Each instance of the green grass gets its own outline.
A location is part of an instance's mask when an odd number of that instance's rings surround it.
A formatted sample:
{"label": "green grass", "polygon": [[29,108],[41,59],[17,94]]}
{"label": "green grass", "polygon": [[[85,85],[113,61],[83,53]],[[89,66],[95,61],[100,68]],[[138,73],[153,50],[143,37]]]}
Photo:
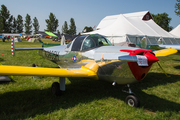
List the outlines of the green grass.
{"label": "green grass", "polygon": [[[166,77],[156,63],[154,64],[149,73],[144,80],[138,83],[132,85],[132,90],[137,96],[140,100],[141,104],[140,108],[133,108],[125,104],[124,100],[128,94],[121,92],[121,91],[124,86],[118,85],[112,87],[111,83],[100,81],[96,81],[87,79],[77,80],[78,79],[70,80],[66,79],[66,91],[59,97],[52,95],[50,91],[51,85],[53,82],[57,82],[59,79],[56,77],[44,77],[32,79],[31,76],[13,76],[14,82],[6,83],[0,83],[0,120],[15,119],[22,120],[20,119],[35,120],[43,120],[47,119],[54,120],[99,120],[103,119],[104,120],[140,119],[170,120],[168,119],[176,120],[180,119],[180,55],[173,55],[168,59],[164,59],[161,63],[164,69],[171,77]],[[37,64],[41,67],[57,67],[57,65],[45,59],[38,55],[38,51],[22,51],[16,52],[15,57],[12,57],[10,49],[10,41],[4,42],[0,41],[0,62],[5,65],[31,66],[33,63]],[[16,47],[41,47],[41,43],[29,43],[25,41],[21,43],[16,43]],[[49,43],[57,43],[50,40]],[[44,40],[47,42],[48,40]]]}

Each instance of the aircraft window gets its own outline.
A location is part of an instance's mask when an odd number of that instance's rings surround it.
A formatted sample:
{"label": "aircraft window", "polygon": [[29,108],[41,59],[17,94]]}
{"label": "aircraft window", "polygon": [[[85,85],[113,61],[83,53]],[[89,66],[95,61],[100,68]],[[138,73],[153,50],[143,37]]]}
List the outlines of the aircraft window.
{"label": "aircraft window", "polygon": [[91,37],[93,38],[96,43],[97,46],[110,45],[112,45],[110,41],[104,37],[100,35],[92,35]]}
{"label": "aircraft window", "polygon": [[72,47],[71,51],[78,51],[82,50],[83,51],[88,50],[92,48],[99,47],[105,45],[112,45],[110,41],[104,37],[100,35],[96,34],[92,34],[94,35],[89,35],[88,37],[85,35],[77,37],[74,41]]}
{"label": "aircraft window", "polygon": [[106,45],[108,45],[107,41],[103,38],[99,38],[98,40],[99,42],[99,46]]}
{"label": "aircraft window", "polygon": [[83,41],[86,36],[80,36],[76,38],[73,43],[71,51],[80,51],[81,46]]}
{"label": "aircraft window", "polygon": [[91,37],[87,37],[89,38],[86,38],[84,42],[82,47],[82,51],[88,50],[95,47],[96,46],[96,42],[95,44],[94,40],[91,39]]}

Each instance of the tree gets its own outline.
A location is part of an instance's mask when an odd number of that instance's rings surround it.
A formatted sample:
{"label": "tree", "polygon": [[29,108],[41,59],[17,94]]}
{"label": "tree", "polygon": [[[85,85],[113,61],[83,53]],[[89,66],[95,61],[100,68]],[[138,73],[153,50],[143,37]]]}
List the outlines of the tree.
{"label": "tree", "polygon": [[175,5],[175,11],[173,11],[177,14],[176,15],[180,17],[180,0],[176,0],[177,2]]}
{"label": "tree", "polygon": [[156,14],[158,15],[152,14],[152,15],[155,22],[161,27],[165,30],[168,31],[168,32],[172,30],[174,28],[171,26],[169,26],[169,24],[171,20],[171,18],[167,16],[169,15],[167,13],[163,13],[161,14]]}
{"label": "tree", "polygon": [[12,33],[13,27],[12,29],[13,22],[12,24],[13,18],[13,16],[11,14],[7,22],[7,24],[6,32],[8,33]]}
{"label": "tree", "polygon": [[32,30],[32,25],[31,18],[29,14],[27,14],[25,20],[25,25],[24,23],[25,29],[25,34],[31,34],[32,32],[31,28]]}
{"label": "tree", "polygon": [[36,17],[32,20],[34,21],[33,24],[34,30],[34,34],[38,33],[36,32],[39,31],[39,26],[40,28],[39,23]]}
{"label": "tree", "polygon": [[0,32],[11,33],[11,29],[12,21],[13,16],[11,15],[10,14],[10,13],[6,6],[5,5],[1,5],[0,16],[0,20],[1,24],[0,25],[1,25],[0,30]]}
{"label": "tree", "polygon": [[59,26],[58,23],[58,19],[56,19],[55,15],[52,13],[50,13],[49,17],[50,18],[45,20],[46,24],[47,23],[46,27],[47,25],[47,29],[44,31],[55,32],[58,26]]}
{"label": "tree", "polygon": [[60,34],[60,32],[61,31],[57,30],[57,33]]}
{"label": "tree", "polygon": [[89,32],[93,31],[93,28],[92,27],[88,27],[86,25],[82,32],[83,32],[86,33],[84,32]]}
{"label": "tree", "polygon": [[3,23],[3,19],[0,14],[0,33],[3,33],[4,24]]}
{"label": "tree", "polygon": [[23,31],[23,20],[21,15],[18,15],[16,22],[17,22],[17,33],[22,33]]}
{"label": "tree", "polygon": [[62,27],[62,33],[65,34],[69,34],[68,28],[67,21],[65,21],[63,26]]}
{"label": "tree", "polygon": [[17,22],[14,16],[13,20],[12,29],[12,33],[17,33]]}
{"label": "tree", "polygon": [[70,21],[71,25],[70,23],[69,30],[69,34],[71,35],[75,35],[76,33],[76,27],[75,22],[73,18],[71,18]]}

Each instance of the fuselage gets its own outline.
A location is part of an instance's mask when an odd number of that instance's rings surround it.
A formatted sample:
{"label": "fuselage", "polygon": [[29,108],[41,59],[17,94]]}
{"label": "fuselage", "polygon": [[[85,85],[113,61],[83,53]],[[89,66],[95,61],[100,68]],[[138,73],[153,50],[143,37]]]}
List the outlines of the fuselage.
{"label": "fuselage", "polygon": [[[128,62],[128,60],[124,61],[125,60],[119,60],[118,58],[122,56],[129,56],[130,52],[121,52],[121,50],[128,50],[135,51],[139,49],[139,48],[130,47],[112,46],[109,42],[109,41],[104,38],[102,38],[98,35],[99,36],[93,35],[94,36],[89,35],[91,36],[85,36],[80,38],[76,38],[73,42],[67,45],[64,45],[53,47],[44,48],[42,55],[48,59],[54,62],[60,66],[61,68],[65,68],[78,69],[82,66],[88,67],[90,69],[96,72],[100,80],[104,80],[112,82],[115,82],[119,84],[126,84],[136,82],[141,80],[145,77],[149,70],[152,64],[148,64],[150,65],[144,67],[140,66],[138,66],[137,62]],[[100,41],[104,45],[99,45]],[[94,65],[99,66],[95,68],[94,69]],[[140,54],[144,54],[142,53],[137,53],[137,55]]]}

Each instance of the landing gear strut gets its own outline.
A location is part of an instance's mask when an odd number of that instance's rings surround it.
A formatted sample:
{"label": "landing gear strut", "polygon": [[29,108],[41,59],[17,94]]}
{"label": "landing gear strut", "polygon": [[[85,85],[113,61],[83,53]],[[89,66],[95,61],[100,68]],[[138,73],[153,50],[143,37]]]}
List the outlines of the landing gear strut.
{"label": "landing gear strut", "polygon": [[131,92],[130,86],[131,85],[127,84],[128,91],[124,90],[121,91],[128,93],[129,94],[131,94],[127,96],[125,100],[128,105],[132,107],[139,107],[140,105],[140,101],[139,100],[132,91]]}

